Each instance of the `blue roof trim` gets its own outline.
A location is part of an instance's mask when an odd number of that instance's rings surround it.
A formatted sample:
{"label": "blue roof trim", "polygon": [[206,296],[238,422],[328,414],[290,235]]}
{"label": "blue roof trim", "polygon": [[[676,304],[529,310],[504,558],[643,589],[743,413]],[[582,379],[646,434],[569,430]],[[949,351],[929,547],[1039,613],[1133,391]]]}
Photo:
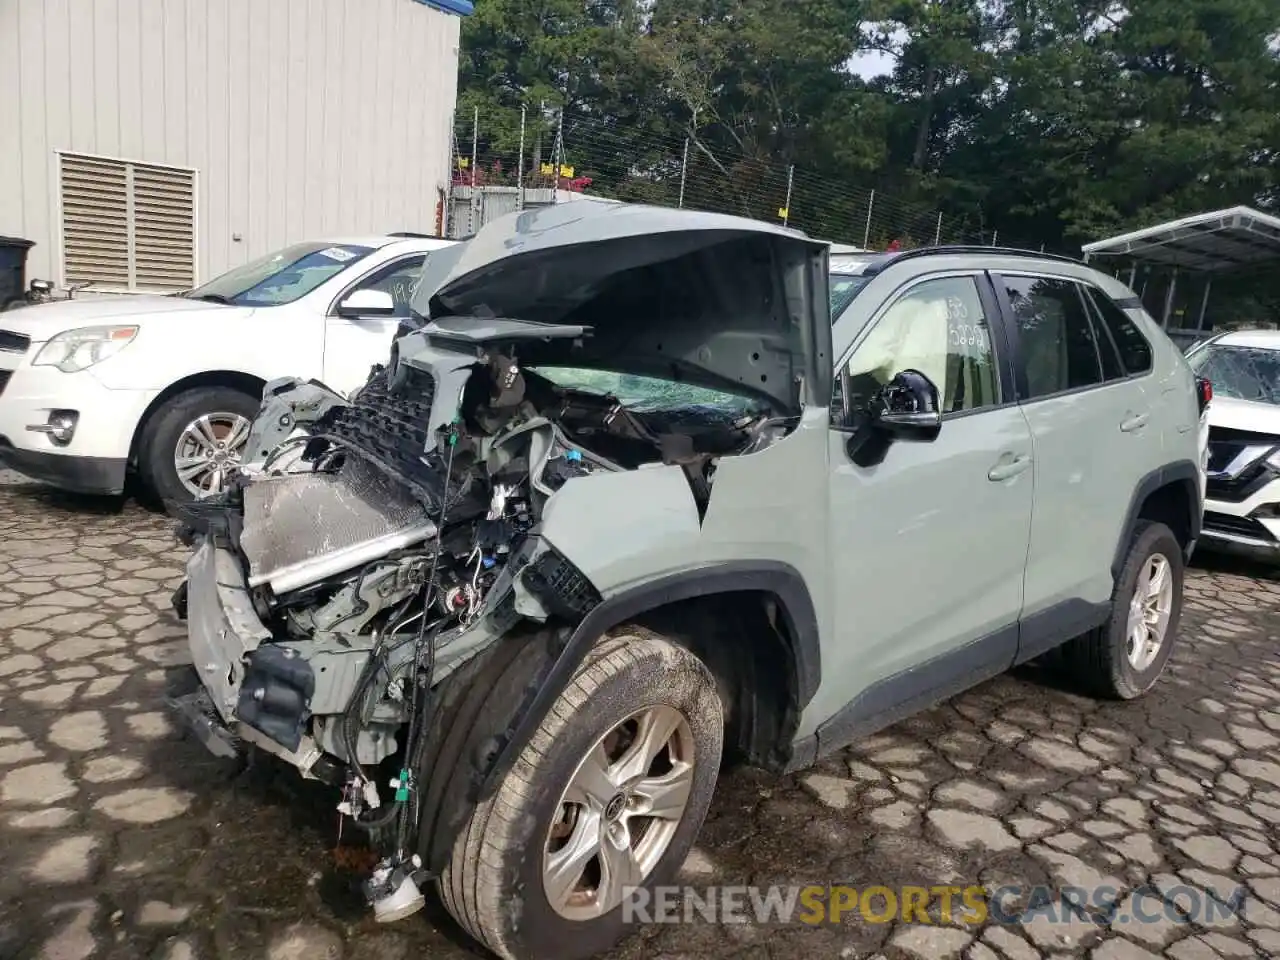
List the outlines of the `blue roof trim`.
{"label": "blue roof trim", "polygon": [[474,11],[474,3],[470,0],[414,0],[420,3],[443,11],[461,16],[470,16]]}

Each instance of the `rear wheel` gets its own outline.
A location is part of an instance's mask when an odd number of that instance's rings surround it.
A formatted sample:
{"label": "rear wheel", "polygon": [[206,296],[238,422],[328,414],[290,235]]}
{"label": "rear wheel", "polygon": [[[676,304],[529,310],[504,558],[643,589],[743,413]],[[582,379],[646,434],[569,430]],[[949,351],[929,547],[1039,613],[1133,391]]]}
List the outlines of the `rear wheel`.
{"label": "rear wheel", "polygon": [[144,429],[140,451],[140,469],[150,490],[163,501],[185,502],[220,492],[236,473],[242,458],[252,421],[259,407],[259,400],[239,390],[228,387],[198,387],[175,396],[154,412]]}
{"label": "rear wheel", "polygon": [[713,676],[689,650],[648,632],[629,632],[603,640],[585,661],[490,800],[480,805],[458,838],[438,886],[447,909],[471,935],[505,960],[572,960],[597,955],[623,938],[634,919],[625,902],[644,906],[642,891],[671,881],[686,858],[709,807],[720,763],[724,718]]}
{"label": "rear wheel", "polygon": [[1184,568],[1182,548],[1172,531],[1163,524],[1141,520],[1134,531],[1130,547],[1113,592],[1111,616],[1106,625],[1069,643],[1062,651],[1062,660],[1073,678],[1095,695],[1115,699],[1132,699],[1146,692],[1158,680],[1170,656],[1179,625],[1183,595]]}

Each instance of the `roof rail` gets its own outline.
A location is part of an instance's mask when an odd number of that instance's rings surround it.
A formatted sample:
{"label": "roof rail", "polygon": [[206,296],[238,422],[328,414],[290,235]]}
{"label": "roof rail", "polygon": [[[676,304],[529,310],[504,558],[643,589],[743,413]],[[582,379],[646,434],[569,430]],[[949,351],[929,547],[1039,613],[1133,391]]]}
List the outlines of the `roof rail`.
{"label": "roof rail", "polygon": [[1058,254],[1014,248],[972,245],[959,245],[949,246],[942,245],[917,248],[898,252],[886,253],[885,259],[875,262],[866,270],[864,276],[883,271],[887,266],[898,261],[926,256],[959,254],[964,255],[993,255],[1044,259],[1080,265],[1087,265],[1080,259]]}

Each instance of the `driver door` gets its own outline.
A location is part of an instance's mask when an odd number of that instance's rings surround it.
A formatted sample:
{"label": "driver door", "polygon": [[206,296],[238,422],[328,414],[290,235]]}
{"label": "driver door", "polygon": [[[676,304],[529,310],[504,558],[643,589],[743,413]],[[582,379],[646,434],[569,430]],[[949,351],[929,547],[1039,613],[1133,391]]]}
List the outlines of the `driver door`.
{"label": "driver door", "polygon": [[[326,320],[323,383],[347,396],[365,383],[373,365],[386,362],[400,320],[409,316],[412,294],[426,259],[426,254],[420,253],[385,264],[340,294],[330,308]],[[391,307],[385,311],[346,310],[343,303],[357,291],[378,291],[389,295]]]}
{"label": "driver door", "polygon": [[[843,358],[837,396],[829,438],[832,589],[836,614],[831,649],[822,650],[824,686],[812,708],[818,717],[829,718],[819,739],[840,740],[949,695],[1010,667],[1015,657],[1032,512],[1032,436],[1006,376],[995,298],[986,274],[979,272],[928,276],[897,292]],[[849,455],[850,434],[841,430],[839,407],[863,408],[892,377],[908,368],[924,373],[938,389],[942,419],[940,433],[931,441],[892,439],[878,464],[859,467]],[[846,314],[842,321],[856,325],[858,318]]]}

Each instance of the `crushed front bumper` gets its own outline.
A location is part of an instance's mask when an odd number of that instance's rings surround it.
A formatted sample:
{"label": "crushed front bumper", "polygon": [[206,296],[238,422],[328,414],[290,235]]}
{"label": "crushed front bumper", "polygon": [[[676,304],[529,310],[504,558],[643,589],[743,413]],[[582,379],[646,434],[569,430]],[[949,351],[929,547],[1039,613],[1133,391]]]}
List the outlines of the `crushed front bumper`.
{"label": "crushed front bumper", "polygon": [[214,756],[231,759],[242,755],[241,743],[218,714],[208,693],[194,668],[186,668],[171,686],[166,699],[167,705],[183,728],[189,730]]}
{"label": "crushed front bumper", "polygon": [[187,621],[189,645],[194,666],[186,689],[170,696],[168,704],[185,726],[216,756],[231,757],[239,754],[242,743],[254,744],[282,758],[308,776],[322,758],[322,753],[304,732],[314,686],[309,666],[289,648],[270,642],[273,636],[256,614],[241,565],[235,555],[207,537],[201,539],[187,565],[187,580],[175,595],[174,607]]}
{"label": "crushed front bumper", "polygon": [[187,564],[187,586],[186,597],[188,638],[193,664],[217,714],[226,722],[234,722],[248,655],[273,637],[255,613],[239,561],[230,551],[218,547],[207,536],[198,545]]}

